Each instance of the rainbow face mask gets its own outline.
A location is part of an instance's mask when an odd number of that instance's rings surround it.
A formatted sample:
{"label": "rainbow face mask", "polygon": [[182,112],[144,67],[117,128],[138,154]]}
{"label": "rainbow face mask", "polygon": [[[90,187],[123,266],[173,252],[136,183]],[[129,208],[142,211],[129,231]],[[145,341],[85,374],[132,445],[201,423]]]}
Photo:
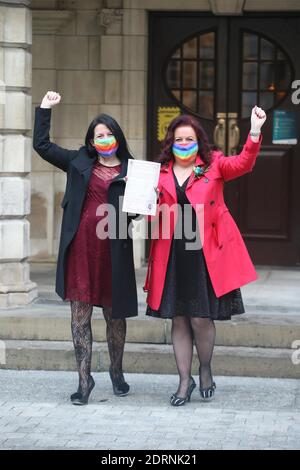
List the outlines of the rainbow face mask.
{"label": "rainbow face mask", "polygon": [[98,154],[105,158],[109,158],[110,157],[117,152],[119,146],[116,139],[113,135],[106,138],[98,138],[94,139],[94,146]]}
{"label": "rainbow face mask", "polygon": [[196,142],[190,142],[192,143],[184,144],[174,143],[172,147],[173,155],[182,160],[188,160],[198,152],[198,143]]}

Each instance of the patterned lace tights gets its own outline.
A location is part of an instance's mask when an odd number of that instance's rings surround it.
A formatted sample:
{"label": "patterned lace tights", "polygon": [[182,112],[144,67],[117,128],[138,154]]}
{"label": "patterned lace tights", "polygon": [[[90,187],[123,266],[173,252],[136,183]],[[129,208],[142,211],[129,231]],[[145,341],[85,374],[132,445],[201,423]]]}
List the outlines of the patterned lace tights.
{"label": "patterned lace tights", "polygon": [[[92,305],[81,301],[71,301],[71,328],[79,377],[79,384],[78,391],[84,394],[88,388],[88,382],[91,371],[92,345],[93,339],[92,335],[91,322],[93,307]],[[123,378],[122,367],[123,356],[126,333],[126,320],[120,319],[111,319],[111,308],[104,306],[103,312],[106,323],[106,330],[107,340],[111,364],[110,370],[113,379]]]}

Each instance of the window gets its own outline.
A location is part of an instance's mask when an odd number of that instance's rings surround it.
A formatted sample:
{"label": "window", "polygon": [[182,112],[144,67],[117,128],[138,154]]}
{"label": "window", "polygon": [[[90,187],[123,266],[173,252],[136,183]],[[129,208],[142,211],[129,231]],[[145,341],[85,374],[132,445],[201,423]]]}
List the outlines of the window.
{"label": "window", "polygon": [[247,118],[250,116],[252,107],[256,104],[266,110],[277,107],[289,92],[293,76],[291,62],[281,48],[274,43],[256,34],[248,32],[243,32],[243,36],[241,74],[241,110],[240,114],[242,118]]}
{"label": "window", "polygon": [[213,119],[214,115],[215,77],[215,32],[206,32],[183,43],[177,48],[168,61],[166,69],[166,84],[169,92],[178,104],[185,109],[194,113],[203,118],[209,119]]}

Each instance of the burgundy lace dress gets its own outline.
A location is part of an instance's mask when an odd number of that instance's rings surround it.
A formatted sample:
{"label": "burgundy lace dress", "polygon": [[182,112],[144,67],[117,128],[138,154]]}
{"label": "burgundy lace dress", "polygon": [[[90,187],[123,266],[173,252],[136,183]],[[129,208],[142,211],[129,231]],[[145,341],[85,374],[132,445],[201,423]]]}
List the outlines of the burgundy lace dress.
{"label": "burgundy lace dress", "polygon": [[[109,238],[101,239],[97,236],[97,226],[102,219],[106,218],[107,212],[102,211],[101,215],[96,214],[99,205],[107,203],[108,188],[111,180],[119,174],[121,169],[121,164],[113,167],[108,167],[103,165],[97,161],[93,168],[82,211],[80,223],[76,234],[68,250],[65,275],[66,295],[64,300],[74,300],[86,302],[96,306],[101,306],[110,307],[112,303],[111,274],[111,268],[110,245]],[[107,223],[105,229],[107,232]]]}

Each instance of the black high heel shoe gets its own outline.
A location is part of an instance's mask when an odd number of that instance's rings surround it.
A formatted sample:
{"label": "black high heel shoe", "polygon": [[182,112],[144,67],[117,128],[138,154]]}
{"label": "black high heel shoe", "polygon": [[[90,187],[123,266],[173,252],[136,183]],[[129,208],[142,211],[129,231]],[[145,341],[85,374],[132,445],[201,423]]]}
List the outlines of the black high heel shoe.
{"label": "black high heel shoe", "polygon": [[[201,388],[201,385],[199,388],[200,395],[203,401],[210,401],[213,397],[215,392],[216,386],[216,385],[212,378],[211,371],[210,369],[211,384],[209,387]],[[201,377],[201,365],[199,368],[199,377]]]}
{"label": "black high heel shoe", "polygon": [[92,376],[89,376],[88,385],[88,389],[86,393],[84,395],[78,388],[78,391],[72,394],[70,397],[71,400],[73,405],[78,405],[78,406],[87,404],[88,402],[89,396],[91,392],[95,386],[95,384],[94,380]]}
{"label": "black high heel shoe", "polygon": [[125,396],[129,393],[130,387],[125,381],[122,373],[120,373],[118,377],[114,377],[111,371],[111,366],[109,369],[109,373],[112,384],[113,390],[114,395],[119,396]]}
{"label": "black high heel shoe", "polygon": [[191,396],[191,395],[196,386],[196,384],[193,378],[191,376],[189,385],[187,391],[187,392],[185,397],[180,397],[175,394],[173,394],[170,398],[170,404],[173,406],[182,406],[188,401],[189,403]]}
{"label": "black high heel shoe", "polygon": [[209,401],[213,398],[216,387],[216,386],[215,382],[212,382],[212,385],[208,387],[204,388],[199,388],[200,395],[203,401]]}

